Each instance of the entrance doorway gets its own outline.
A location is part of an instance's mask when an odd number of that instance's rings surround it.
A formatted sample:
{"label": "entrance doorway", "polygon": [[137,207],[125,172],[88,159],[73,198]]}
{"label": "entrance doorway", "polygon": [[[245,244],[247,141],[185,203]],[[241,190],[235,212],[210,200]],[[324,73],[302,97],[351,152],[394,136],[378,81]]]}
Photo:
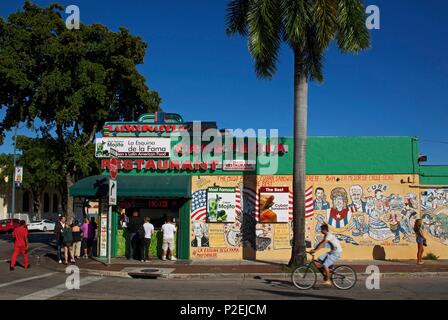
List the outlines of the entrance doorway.
{"label": "entrance doorway", "polygon": [[125,211],[126,216],[131,217],[134,210],[138,210],[142,218],[149,217],[151,222],[154,226],[155,231],[152,238],[149,252],[151,259],[156,259],[161,257],[163,240],[162,235],[161,228],[168,217],[172,218],[177,227],[177,231],[175,235],[175,243],[174,256],[181,259],[189,259],[189,209],[190,203],[189,199],[181,198],[152,198],[134,197],[132,198],[120,198],[119,203],[115,226],[114,256],[119,257],[127,256],[130,245],[126,228],[122,224],[118,213]]}

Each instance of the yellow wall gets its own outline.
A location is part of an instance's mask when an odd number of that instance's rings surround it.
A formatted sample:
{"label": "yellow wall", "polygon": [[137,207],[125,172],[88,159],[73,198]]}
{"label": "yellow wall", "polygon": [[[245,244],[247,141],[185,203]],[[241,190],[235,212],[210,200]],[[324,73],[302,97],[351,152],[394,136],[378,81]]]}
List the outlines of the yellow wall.
{"label": "yellow wall", "polygon": [[[307,188],[313,187],[313,199],[316,203],[313,217],[306,219],[306,238],[313,247],[319,240],[320,233],[318,231],[322,221],[328,223],[332,232],[339,238],[343,249],[343,259],[369,259],[385,257],[387,259],[414,259],[416,254],[415,234],[412,230],[415,219],[421,217],[421,190],[411,185],[418,185],[418,176],[403,175],[309,175],[306,182]],[[291,223],[277,223],[259,224],[252,217],[257,207],[243,191],[243,214],[233,223],[219,223],[191,222],[191,240],[195,239],[193,229],[199,225],[205,231],[209,246],[199,248],[192,245],[190,249],[192,259],[247,259],[288,261],[291,253],[290,241],[292,237]],[[238,187],[242,190],[251,190],[257,194],[260,187],[288,187],[292,191],[292,176],[204,176],[192,178],[192,193],[213,186]],[[426,251],[434,253],[442,258],[448,258],[448,241],[440,230],[440,237],[428,235],[428,247]],[[447,191],[446,205],[440,205],[437,210],[425,211],[434,218],[448,217],[448,200]],[[324,195],[323,208],[317,208],[316,193],[322,194],[322,188]],[[358,193],[361,202],[357,208],[351,204]],[[444,229],[446,234],[447,226],[443,224],[440,228]],[[244,230],[240,229],[244,218]],[[338,198],[342,205],[337,206]],[[243,245],[243,233],[246,240]],[[346,220],[341,219],[345,216]]]}

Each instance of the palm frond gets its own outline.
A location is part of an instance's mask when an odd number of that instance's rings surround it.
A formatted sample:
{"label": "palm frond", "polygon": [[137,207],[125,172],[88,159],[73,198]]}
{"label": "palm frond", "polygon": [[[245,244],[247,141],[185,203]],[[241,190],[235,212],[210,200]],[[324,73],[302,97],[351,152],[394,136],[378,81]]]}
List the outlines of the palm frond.
{"label": "palm frond", "polygon": [[334,38],[336,33],[338,8],[338,4],[337,0],[315,0],[313,8],[313,25],[315,26],[315,30],[317,41],[322,50],[326,49]]}
{"label": "palm frond", "polygon": [[309,24],[311,19],[311,14],[310,9],[312,0],[304,0],[300,1],[294,0],[283,0],[281,3],[281,9],[283,33],[283,40],[288,43],[289,43],[292,48],[296,48],[300,42],[304,40],[306,36],[306,28]]}
{"label": "palm frond", "polygon": [[256,72],[259,77],[270,79],[275,73],[278,54],[281,42],[281,15],[280,0],[252,0],[248,12],[248,45],[250,53],[255,60],[255,66]]}
{"label": "palm frond", "polygon": [[337,40],[338,46],[342,51],[349,52],[359,52],[370,47],[370,34],[365,23],[367,17],[364,6],[361,0],[339,0],[338,9],[338,16],[337,23],[338,27]]}
{"label": "palm frond", "polygon": [[226,27],[227,25],[226,32],[229,36],[237,33],[243,36],[247,36],[247,12],[248,14],[250,0],[231,0],[227,6]]}

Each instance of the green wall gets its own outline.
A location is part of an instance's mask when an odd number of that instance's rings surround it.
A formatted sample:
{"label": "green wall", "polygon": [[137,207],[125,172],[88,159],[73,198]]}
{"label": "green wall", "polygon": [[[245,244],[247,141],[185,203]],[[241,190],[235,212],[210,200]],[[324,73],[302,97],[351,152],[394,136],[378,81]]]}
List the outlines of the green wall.
{"label": "green wall", "polygon": [[435,185],[448,186],[448,165],[444,166],[420,166],[420,184],[423,185]]}

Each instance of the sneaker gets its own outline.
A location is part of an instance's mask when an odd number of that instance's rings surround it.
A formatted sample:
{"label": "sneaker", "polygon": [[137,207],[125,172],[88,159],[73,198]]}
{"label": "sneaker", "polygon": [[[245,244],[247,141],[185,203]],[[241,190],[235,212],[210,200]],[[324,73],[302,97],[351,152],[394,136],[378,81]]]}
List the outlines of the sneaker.
{"label": "sneaker", "polygon": [[170,256],[170,260],[174,261],[178,260],[176,258],[172,256],[171,258]]}
{"label": "sneaker", "polygon": [[62,262],[62,260],[59,260],[58,263],[61,264]]}
{"label": "sneaker", "polygon": [[75,263],[75,260],[73,259],[70,261],[73,263]]}
{"label": "sneaker", "polygon": [[141,260],[142,263],[146,261],[145,260]]}
{"label": "sneaker", "polygon": [[165,261],[166,259],[165,255],[163,258],[162,256],[162,260]]}

